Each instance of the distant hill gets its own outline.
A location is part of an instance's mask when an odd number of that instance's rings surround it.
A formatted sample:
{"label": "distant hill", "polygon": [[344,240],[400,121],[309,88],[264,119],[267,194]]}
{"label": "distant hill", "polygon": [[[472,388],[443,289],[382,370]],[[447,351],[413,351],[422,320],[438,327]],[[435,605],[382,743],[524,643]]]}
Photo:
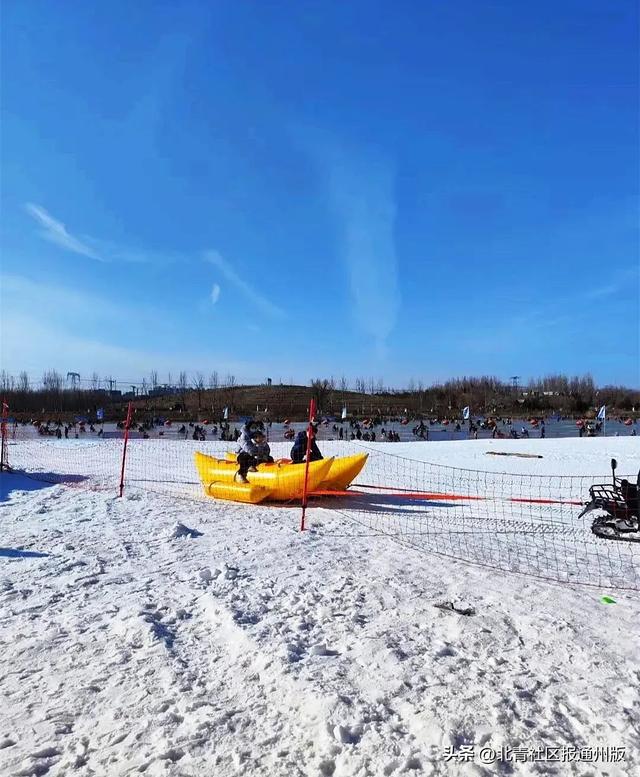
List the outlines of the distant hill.
{"label": "distant hill", "polygon": [[30,389],[6,388],[5,395],[11,416],[21,418],[73,418],[76,414],[94,417],[99,408],[104,409],[105,420],[122,419],[129,401],[133,402],[137,418],[160,415],[168,419],[221,420],[225,406],[229,409],[229,420],[249,415],[274,420],[306,420],[311,397],[316,399],[319,415],[339,417],[344,406],[350,417],[421,417],[451,418],[460,417],[464,406],[470,406],[472,414],[514,416],[518,417],[556,413],[571,416],[592,416],[601,404],[607,405],[609,415],[639,416],[640,410],[640,391],[623,387],[596,388],[589,380],[565,386],[560,384],[552,390],[530,387],[523,390],[490,378],[459,379],[435,386],[401,391],[356,391],[339,388],[329,380],[316,380],[310,385],[237,385],[212,388],[187,386],[158,388],[144,395],[101,389],[44,388]]}

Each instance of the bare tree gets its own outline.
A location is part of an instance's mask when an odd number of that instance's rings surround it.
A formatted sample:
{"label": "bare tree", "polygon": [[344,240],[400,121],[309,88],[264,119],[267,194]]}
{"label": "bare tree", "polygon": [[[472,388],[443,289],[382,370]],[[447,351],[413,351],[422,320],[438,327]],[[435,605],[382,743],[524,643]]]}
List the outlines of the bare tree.
{"label": "bare tree", "polygon": [[224,389],[224,398],[223,400],[232,412],[235,406],[236,394],[236,378],[232,373],[228,373],[223,382]]}
{"label": "bare tree", "polygon": [[17,390],[21,392],[26,393],[30,390],[30,383],[28,374],[25,370],[19,373],[18,381]]}
{"label": "bare tree", "polygon": [[219,377],[218,372],[214,370],[209,377],[209,388],[216,390],[219,388]]}
{"label": "bare tree", "polygon": [[55,370],[48,370],[43,374],[42,383],[46,390],[56,392],[60,392],[63,385],[63,380],[62,375]]}
{"label": "bare tree", "polygon": [[346,392],[348,389],[348,382],[345,376],[343,375],[340,379],[339,385],[342,392]]}
{"label": "bare tree", "polygon": [[141,394],[146,396],[148,393],[148,386],[146,378],[143,377],[141,387]]}
{"label": "bare tree", "polygon": [[50,409],[60,410],[62,405],[62,390],[64,383],[62,375],[55,370],[47,370],[43,375],[42,382],[45,393],[44,401]]}
{"label": "bare tree", "polygon": [[186,392],[188,385],[188,379],[186,371],[180,371],[178,378],[178,390],[181,397],[181,404],[185,410],[185,398]]}
{"label": "bare tree", "polygon": [[203,373],[197,372],[193,380],[193,385],[197,393],[198,403],[198,410],[201,410],[202,405],[201,403],[202,393],[205,387],[205,379]]}
{"label": "bare tree", "polygon": [[100,379],[98,373],[94,371],[91,376],[90,379],[90,386],[93,391],[97,391],[99,389],[100,383]]}
{"label": "bare tree", "polygon": [[311,385],[318,412],[323,409],[332,392],[331,384],[330,380],[317,378],[311,381]]}
{"label": "bare tree", "polygon": [[150,380],[151,388],[154,390],[158,388],[158,374],[157,370],[152,370],[150,373]]}
{"label": "bare tree", "polygon": [[417,387],[418,394],[419,398],[419,410],[421,414],[423,409],[424,391],[424,385],[422,380],[418,380]]}

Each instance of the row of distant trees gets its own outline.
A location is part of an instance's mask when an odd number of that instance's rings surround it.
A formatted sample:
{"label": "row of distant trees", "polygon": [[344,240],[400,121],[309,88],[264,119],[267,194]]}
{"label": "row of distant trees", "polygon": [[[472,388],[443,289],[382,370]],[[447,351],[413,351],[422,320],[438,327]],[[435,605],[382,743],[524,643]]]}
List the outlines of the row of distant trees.
{"label": "row of distant trees", "polygon": [[[446,416],[449,410],[456,413],[466,406],[476,413],[509,412],[564,412],[568,414],[584,413],[595,407],[606,405],[611,409],[630,412],[640,409],[640,391],[623,386],[608,386],[598,387],[590,375],[570,377],[560,374],[553,374],[544,377],[532,379],[522,386],[502,380],[494,376],[464,377],[428,385],[420,381],[411,380],[406,388],[398,389],[384,387],[383,380],[357,379],[354,386],[356,393],[396,400],[395,404],[402,400],[412,412]],[[337,381],[332,378],[315,378],[311,384],[318,407],[326,407],[342,397],[347,401],[348,388],[344,379]]]}
{"label": "row of distant trees", "polygon": [[345,377],[315,378],[312,382],[312,386],[322,385],[325,390],[346,392],[351,391],[364,394],[413,394],[439,388],[455,393],[466,393],[476,390],[513,394],[515,388],[517,392],[532,393],[554,392],[565,395],[574,394],[586,395],[598,390],[591,375],[570,377],[560,374],[552,374],[541,378],[533,378],[523,385],[513,383],[514,378],[506,382],[494,376],[469,377],[455,378],[444,382],[427,385],[422,381],[411,378],[405,388],[388,388],[382,378],[357,378],[351,385]]}
{"label": "row of distant trees", "polygon": [[229,373],[222,379],[217,371],[213,371],[206,378],[204,373],[198,372],[190,376],[187,371],[181,371],[173,378],[169,371],[167,383],[160,383],[158,371],[153,370],[138,383],[129,383],[128,381],[114,378],[110,375],[102,377],[95,371],[89,378],[73,378],[77,373],[67,373],[67,377],[55,370],[46,370],[39,380],[33,380],[26,371],[21,371],[16,377],[3,369],[0,373],[0,392],[25,392],[42,390],[61,391],[69,389],[82,389],[94,391],[105,390],[114,391],[119,384],[121,390],[131,389],[134,394],[146,394],[164,387],[186,391],[191,388],[212,389],[237,385],[236,377]]}
{"label": "row of distant trees", "polygon": [[174,378],[169,372],[166,384],[160,382],[158,373],[155,369],[139,383],[118,380],[109,375],[102,377],[95,371],[89,378],[81,379],[74,373],[68,373],[66,377],[55,369],[44,371],[40,379],[34,381],[25,370],[15,376],[4,370],[0,371],[0,393],[14,412],[47,410],[68,411],[94,409],[98,406],[116,403],[124,399],[147,397],[178,396],[184,401],[194,391],[200,408],[203,394],[207,390],[233,389],[237,384],[236,377],[229,373],[222,379],[215,370],[206,377],[200,372],[190,375],[185,371],[180,371]]}
{"label": "row of distant trees", "polygon": [[[349,413],[402,413],[405,409],[414,414],[453,416],[468,404],[474,413],[524,413],[563,412],[567,414],[582,414],[605,403],[612,411],[629,412],[640,411],[640,391],[622,386],[597,386],[590,375],[571,377],[560,374],[532,379],[522,386],[492,376],[464,377],[427,385],[421,381],[410,380],[405,388],[388,388],[381,378],[357,378],[351,383],[344,377],[314,378],[308,388],[280,385],[277,390],[283,401],[287,392],[304,404],[307,391],[315,397],[318,407],[327,412],[337,412],[343,403],[349,405]],[[131,383],[95,373],[85,380],[70,372],[67,377],[55,370],[47,370],[36,382],[24,371],[15,376],[0,371],[0,392],[14,412],[45,411],[85,411],[96,407],[117,404],[127,399],[143,399],[151,406],[162,397],[170,397],[184,407],[201,409],[212,406],[211,392],[218,398],[216,406],[222,403],[234,405],[240,389],[235,376],[229,373],[221,378],[217,370],[210,373],[181,371],[173,378],[169,373],[167,383],[160,383],[158,371],[153,370],[140,383]],[[269,395],[264,393],[265,404],[270,404]]]}

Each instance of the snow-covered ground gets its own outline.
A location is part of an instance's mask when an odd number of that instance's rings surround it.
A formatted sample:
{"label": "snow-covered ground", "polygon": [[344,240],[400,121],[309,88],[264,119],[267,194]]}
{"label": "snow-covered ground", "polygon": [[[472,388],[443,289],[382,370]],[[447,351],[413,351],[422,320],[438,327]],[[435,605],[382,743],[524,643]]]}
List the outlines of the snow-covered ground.
{"label": "snow-covered ground", "polygon": [[[0,775],[274,775],[519,774],[634,775],[640,768],[640,603],[638,593],[553,584],[420,551],[351,524],[344,510],[325,502],[309,511],[310,531],[298,533],[299,507],[248,506],[176,497],[190,492],[192,446],[167,448],[163,466],[164,492],[141,490],[160,488],[141,453],[152,449],[131,447],[131,486],[121,500],[110,490],[88,490],[76,476],[90,474],[94,483],[116,483],[115,440],[87,444],[70,440],[37,442],[35,446],[9,449],[13,464],[57,475],[61,459],[73,487],[39,482],[19,474],[1,474],[0,623]],[[368,446],[398,457],[498,475],[605,475],[612,455],[625,475],[640,467],[640,445],[632,438],[447,442]],[[495,761],[501,747],[526,748],[533,761],[516,761],[525,750],[502,753],[511,760]],[[536,459],[486,455],[489,450],[538,454]],[[417,471],[385,460],[387,473]],[[376,472],[372,453],[372,471],[362,473],[361,482],[370,483]],[[460,761],[469,746],[475,747],[472,761]],[[435,606],[450,603],[471,615]],[[196,531],[186,537],[177,523]],[[604,593],[617,603],[602,604]]]}

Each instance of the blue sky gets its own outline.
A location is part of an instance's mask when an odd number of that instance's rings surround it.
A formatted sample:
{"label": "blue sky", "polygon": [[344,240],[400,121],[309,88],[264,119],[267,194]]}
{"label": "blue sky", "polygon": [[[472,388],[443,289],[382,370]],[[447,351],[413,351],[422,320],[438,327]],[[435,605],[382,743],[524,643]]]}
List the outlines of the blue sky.
{"label": "blue sky", "polygon": [[300,381],[323,375],[375,378],[392,387],[468,374],[522,375],[592,372],[597,381],[639,384],[639,243],[638,8],[636,0],[539,2],[281,2],[161,2],[59,3],[11,0],[2,5],[2,367],[39,376],[46,367],[139,380],[151,370],[233,373],[239,381]]}

